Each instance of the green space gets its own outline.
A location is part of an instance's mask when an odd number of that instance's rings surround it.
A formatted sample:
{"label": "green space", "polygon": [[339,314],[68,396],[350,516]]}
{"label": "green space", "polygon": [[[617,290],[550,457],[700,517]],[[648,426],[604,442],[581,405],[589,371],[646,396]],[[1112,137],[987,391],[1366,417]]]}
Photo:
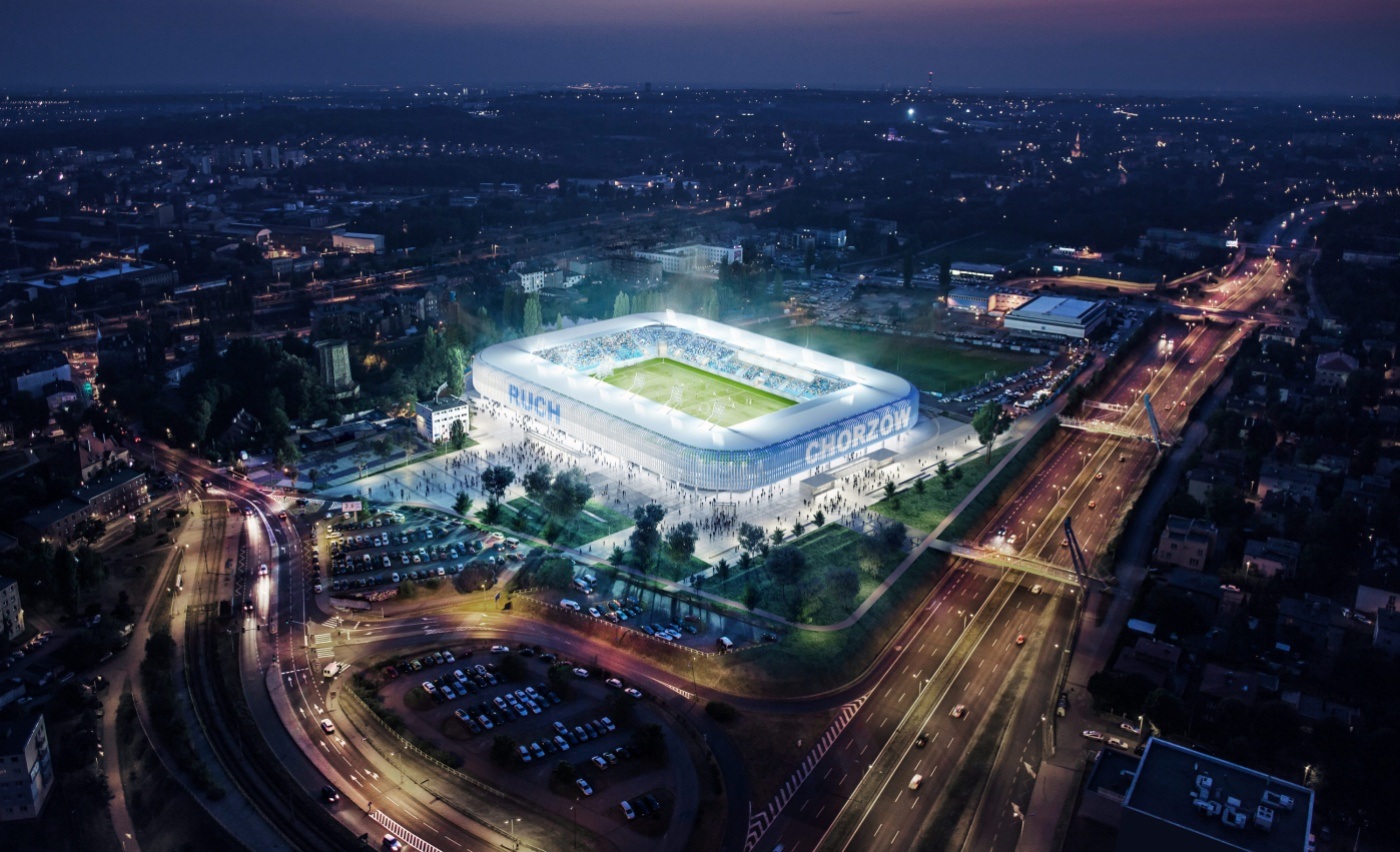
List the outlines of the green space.
{"label": "green space", "polygon": [[653,359],[619,369],[601,381],[703,420],[727,427],[780,410],[795,404],[792,400],[689,365],[666,359]]}
{"label": "green space", "polygon": [[916,485],[897,492],[894,497],[884,499],[869,507],[875,512],[906,524],[909,528],[927,533],[933,531],[995,465],[1013,449],[1013,445],[993,450],[989,466],[985,452],[981,452],[950,470],[947,474],[929,477],[925,482],[921,493]]}
{"label": "green space", "polygon": [[702,658],[694,662],[694,673],[699,681],[740,695],[762,695],[797,690],[804,694],[840,687],[859,675],[894,637],[900,627],[920,605],[944,570],[947,555],[928,549],[913,563],[855,624],[845,629],[829,631],[793,630],[784,635],[782,641],[764,644],[741,653]]}
{"label": "green space", "polygon": [[771,551],[768,558],[746,571],[731,571],[729,578],[716,585],[707,584],[706,591],[806,624],[833,624],[849,616],[892,571],[905,555],[903,550],[885,545],[841,525],[829,524],[791,541],[789,545],[802,555],[803,563],[791,571],[777,570],[770,563],[778,550]]}
{"label": "green space", "polygon": [[785,341],[899,375],[921,390],[951,393],[979,384],[990,374],[997,377],[1015,373],[1044,360],[1043,356],[1007,351],[968,347],[931,339],[819,326],[777,327],[756,325],[752,330]]}
{"label": "green space", "polygon": [[500,523],[522,534],[542,538],[561,547],[575,548],[632,526],[633,519],[595,502],[588,502],[579,513],[567,522],[558,523],[547,509],[527,497],[518,497],[502,505]]}

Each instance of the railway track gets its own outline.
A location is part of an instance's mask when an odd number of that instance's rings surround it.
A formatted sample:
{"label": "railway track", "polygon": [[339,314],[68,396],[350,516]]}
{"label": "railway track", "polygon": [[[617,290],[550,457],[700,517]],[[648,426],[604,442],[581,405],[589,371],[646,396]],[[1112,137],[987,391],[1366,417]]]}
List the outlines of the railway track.
{"label": "railway track", "polygon": [[[237,632],[232,629],[241,614],[241,600],[234,600],[234,620],[220,619],[219,610],[225,566],[223,543],[229,511],[222,501],[205,502],[203,539],[193,579],[193,597],[186,618],[187,685],[199,723],[222,767],[241,794],[291,847],[301,850],[364,850],[365,844],[288,775],[253,722],[237,673]],[[246,539],[241,541],[235,569],[246,568]]]}

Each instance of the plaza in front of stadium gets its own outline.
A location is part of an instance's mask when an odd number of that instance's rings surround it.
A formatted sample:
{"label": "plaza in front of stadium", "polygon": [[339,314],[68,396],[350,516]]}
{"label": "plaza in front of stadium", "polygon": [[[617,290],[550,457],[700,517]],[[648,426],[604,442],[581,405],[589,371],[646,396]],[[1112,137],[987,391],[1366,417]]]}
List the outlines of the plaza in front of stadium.
{"label": "plaza in front of stadium", "polygon": [[[472,447],[360,480],[332,491],[332,496],[363,496],[372,500],[451,507],[459,491],[466,490],[479,505],[486,499],[473,478],[492,464],[512,467],[517,478],[505,501],[521,495],[520,478],[538,463],[581,468],[593,486],[596,503],[627,517],[639,506],[654,502],[667,508],[666,525],[690,520],[702,531],[694,555],[706,563],[738,555],[734,529],[744,521],[765,529],[809,522],[819,509],[827,519],[863,531],[879,519],[866,508],[883,497],[885,482],[904,483],[945,460],[954,463],[982,448],[971,426],[948,418],[919,416],[919,390],[893,374],[713,321],[668,311],[600,321],[499,344],[477,354],[470,377],[468,396],[476,405],[471,424]],[[580,552],[600,557],[627,543],[627,529],[583,545]]]}

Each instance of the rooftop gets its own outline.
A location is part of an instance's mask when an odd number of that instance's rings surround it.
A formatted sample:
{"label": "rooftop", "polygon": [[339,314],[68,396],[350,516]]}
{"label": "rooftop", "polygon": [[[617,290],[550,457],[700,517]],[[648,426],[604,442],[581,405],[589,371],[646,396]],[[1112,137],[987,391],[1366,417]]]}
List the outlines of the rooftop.
{"label": "rooftop", "polygon": [[[590,407],[604,411],[667,438],[700,449],[735,451],[761,449],[811,432],[831,423],[854,418],[917,395],[911,384],[898,376],[810,349],[695,316],[669,311],[637,314],[585,324],[490,346],[475,356],[474,366],[489,366]],[[673,326],[754,354],[839,378],[851,384],[841,389],[728,428],[718,428],[698,418],[633,395],[586,374],[549,361],[535,354],[541,350],[652,325]]]}
{"label": "rooftop", "polygon": [[1040,315],[1065,320],[1082,320],[1095,310],[1101,307],[1101,303],[1082,299],[1056,296],[1040,296],[1013,311],[1017,316]]}
{"label": "rooftop", "polygon": [[444,411],[457,409],[469,404],[464,400],[454,396],[443,396],[424,402],[416,403],[434,413]]}
{"label": "rooftop", "polygon": [[[1148,743],[1124,802],[1124,808],[1170,823],[1219,844],[1253,852],[1298,851],[1304,849],[1312,827],[1313,794],[1310,789],[1153,737]],[[1252,825],[1266,792],[1289,799],[1292,810],[1280,804],[1271,805],[1273,820],[1269,831]],[[1195,803],[1199,798],[1217,804],[1224,813],[1214,817],[1205,815]],[[1222,820],[1232,807],[1248,819],[1240,828]]]}

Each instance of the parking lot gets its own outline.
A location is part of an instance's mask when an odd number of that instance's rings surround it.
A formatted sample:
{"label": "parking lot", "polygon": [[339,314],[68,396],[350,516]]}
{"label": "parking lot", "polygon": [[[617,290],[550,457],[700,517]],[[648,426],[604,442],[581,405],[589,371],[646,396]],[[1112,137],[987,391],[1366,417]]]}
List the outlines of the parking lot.
{"label": "parking lot", "polygon": [[[478,529],[469,523],[415,510],[398,513],[386,512],[366,521],[317,521],[309,540],[308,555],[318,587],[315,592],[351,593],[396,587],[405,580],[417,582],[452,578],[473,568],[493,579],[509,562],[521,560],[523,553],[515,540]],[[329,577],[322,578],[319,572],[322,565],[329,566]]]}
{"label": "parking lot", "polygon": [[533,596],[538,600],[576,614],[580,617],[605,621],[623,630],[630,630],[661,643],[705,652],[726,651],[760,642],[777,641],[779,637],[765,625],[715,611],[677,596],[636,584],[624,573],[618,572],[614,580],[606,570],[600,578],[599,569],[576,565],[574,583],[568,590],[541,589]]}
{"label": "parking lot", "polygon": [[[668,822],[673,795],[665,763],[638,746],[633,734],[657,719],[642,692],[605,673],[536,648],[497,646],[443,648],[381,667],[385,705],[404,708],[403,715],[420,734],[436,741],[449,740],[448,749],[463,756],[466,771],[486,777],[507,776],[538,792],[558,797],[561,803],[588,800],[587,808],[645,833],[663,833]],[[559,768],[561,761],[572,765],[568,772]]]}

